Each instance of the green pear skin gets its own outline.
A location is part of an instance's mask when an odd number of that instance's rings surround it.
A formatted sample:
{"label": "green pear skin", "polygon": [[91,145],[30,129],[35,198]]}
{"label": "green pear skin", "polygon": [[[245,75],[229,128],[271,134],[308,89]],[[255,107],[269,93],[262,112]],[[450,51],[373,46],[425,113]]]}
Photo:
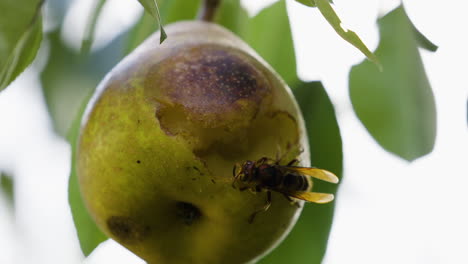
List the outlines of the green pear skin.
{"label": "green pear skin", "polygon": [[293,205],[281,194],[273,192],[271,208],[258,214],[250,224],[248,218],[266,203],[266,192],[239,191],[232,187],[233,167],[236,163],[268,157],[286,163],[295,158],[299,159],[302,166],[309,166],[309,152],[302,116],[289,88],[266,62],[251,48],[231,32],[215,24],[197,21],[172,23],[166,27],[168,38],[159,45],[159,33],[155,33],[116,66],[99,85],[87,108],[82,124],[77,158],[80,189],[89,212],[103,232],[151,264],[185,264],[253,263],[269,252],[284,239],[295,223],[302,209]]}

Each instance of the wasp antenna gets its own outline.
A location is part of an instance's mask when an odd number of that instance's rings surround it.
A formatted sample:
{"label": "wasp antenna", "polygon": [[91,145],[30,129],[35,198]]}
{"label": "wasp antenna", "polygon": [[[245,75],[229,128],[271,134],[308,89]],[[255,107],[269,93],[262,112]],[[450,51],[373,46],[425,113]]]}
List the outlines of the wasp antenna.
{"label": "wasp antenna", "polygon": [[291,166],[295,165],[299,163],[299,160],[297,159],[293,159],[293,160],[289,162],[286,166]]}
{"label": "wasp antenna", "polygon": [[237,176],[236,171],[237,173],[237,170],[240,165],[241,164],[237,163],[233,166],[233,172],[232,170],[233,176],[234,177],[236,178]]}

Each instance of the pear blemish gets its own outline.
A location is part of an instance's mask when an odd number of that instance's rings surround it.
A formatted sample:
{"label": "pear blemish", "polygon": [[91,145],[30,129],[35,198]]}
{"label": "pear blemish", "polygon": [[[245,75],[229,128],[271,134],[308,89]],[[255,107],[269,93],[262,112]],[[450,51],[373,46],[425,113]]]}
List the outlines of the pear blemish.
{"label": "pear blemish", "polygon": [[136,243],[141,241],[145,239],[149,235],[150,231],[150,227],[148,226],[142,225],[128,217],[120,216],[111,216],[107,221],[107,225],[111,233],[112,233],[119,239],[128,243]]}
{"label": "pear blemish", "polygon": [[182,220],[185,225],[190,226],[202,216],[200,209],[193,205],[193,204],[185,202],[177,202],[176,207],[176,213],[178,218]]}

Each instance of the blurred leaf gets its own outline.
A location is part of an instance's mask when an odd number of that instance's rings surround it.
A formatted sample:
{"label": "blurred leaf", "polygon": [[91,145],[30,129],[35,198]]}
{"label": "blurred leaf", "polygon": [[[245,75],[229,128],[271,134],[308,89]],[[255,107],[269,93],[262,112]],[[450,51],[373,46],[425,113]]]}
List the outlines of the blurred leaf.
{"label": "blurred leaf", "polygon": [[[316,7],[316,5],[315,0],[296,0],[296,2],[298,2],[304,5],[311,7]],[[331,3],[333,3],[333,1],[331,0],[328,1]]]}
{"label": "blurred leaf", "polygon": [[124,41],[123,36],[118,37],[103,49],[92,53],[92,57],[77,53],[69,48],[62,42],[59,32],[52,32],[48,36],[50,47],[49,61],[41,75],[42,84],[45,98],[49,111],[54,122],[55,130],[61,135],[65,135],[69,129],[72,121],[86,95],[96,87],[100,80],[122,57],[122,48]]}
{"label": "blurred leaf", "polygon": [[413,30],[403,8],[399,7],[379,20],[380,34],[380,43],[376,53],[381,59],[385,71],[380,72],[367,61],[353,67],[350,74],[350,94],[354,109],[360,120],[371,134],[383,148],[407,160],[413,160],[432,151],[436,134],[436,112],[433,94],[421,60]]}
{"label": "blurred leaf", "polygon": [[[333,171],[341,180],[342,176],[343,164],[342,143],[340,133],[333,106],[325,90],[320,82],[312,82],[308,83],[300,82],[295,86],[293,90],[303,113],[307,129],[311,152],[311,162],[313,166]],[[271,264],[281,264],[285,263],[294,264],[320,264],[326,251],[327,244],[333,218],[334,207],[334,203],[324,204],[317,204],[307,203],[301,216],[292,231],[282,244],[268,256],[263,259],[260,263]],[[314,190],[320,190],[320,192],[332,193],[336,193],[338,185],[318,181],[314,181]]]}
{"label": "blurred leaf", "polygon": [[[76,171],[76,150],[78,140],[82,117],[88,100],[84,100],[84,103],[76,116],[68,133],[67,138],[71,146],[72,152],[72,161],[71,172],[69,180],[69,201],[72,214],[79,239],[81,248],[85,256],[88,256],[99,244],[107,239],[107,236],[101,232],[88,212],[83,201],[79,188],[78,178]],[[88,94],[87,99],[91,98]]]}
{"label": "blurred leaf", "polygon": [[223,0],[221,2],[214,19],[215,23],[219,24],[235,33],[237,35],[242,38],[242,35],[244,31],[248,30],[249,21],[250,19],[246,10],[244,10],[240,3],[240,0]]}
{"label": "blurred leaf", "polygon": [[285,1],[280,1],[275,4],[263,10],[256,16],[249,20],[246,30],[241,35],[259,54],[263,58],[273,67],[288,84],[290,84],[297,79],[295,53],[289,21],[287,13]]}
{"label": "blurred leaf", "polygon": [[196,17],[197,11],[200,5],[200,0],[163,0],[161,6],[162,20],[164,24],[172,23],[183,20],[192,20]]}
{"label": "blurred leaf", "polygon": [[[162,23],[167,24],[172,23],[177,21],[194,19],[196,15],[200,2],[199,0],[160,0],[159,3],[161,14]],[[156,31],[156,26],[152,17],[146,12],[144,12],[139,22],[130,33],[130,37],[129,46],[127,52],[131,51],[144,41],[147,37]]]}
{"label": "blurred leaf", "polygon": [[154,18],[146,12],[143,12],[143,13],[140,19],[130,32],[130,34],[128,46],[125,53],[127,54],[131,52],[132,51],[154,32],[155,32],[157,28],[153,21]]}
{"label": "blurred leaf", "polygon": [[83,110],[90,96],[100,80],[122,57],[123,36],[118,37],[102,50],[95,52],[90,56],[83,56],[66,47],[60,38],[59,32],[54,32],[49,35],[50,43],[50,50],[49,61],[41,76],[46,101],[57,131],[63,135],[67,134],[67,138],[72,148],[72,165],[69,183],[69,201],[75,225],[83,253],[87,256],[101,242],[107,238],[96,226],[87,211],[81,198],[75,170],[75,162],[76,142],[79,132],[80,123]]}
{"label": "blurred leaf", "polygon": [[7,87],[34,59],[36,55],[40,45],[42,37],[42,23],[41,8],[44,1],[40,0],[14,1],[16,0],[1,0],[0,5],[1,14],[0,20],[0,91]]}
{"label": "blurred leaf", "polygon": [[304,5],[311,7],[316,7],[316,5],[314,1],[315,0],[296,0],[296,2],[298,2]]}
{"label": "blurred leaf", "polygon": [[5,174],[6,173],[0,172],[0,186],[1,192],[3,192],[8,199],[11,205],[12,204],[14,203],[14,181],[12,177]]}
{"label": "blurred leaf", "polygon": [[95,52],[90,56],[84,56],[71,50],[61,41],[59,32],[54,32],[49,35],[50,50],[49,61],[41,76],[47,105],[53,119],[56,130],[63,135],[67,134],[67,138],[72,148],[72,165],[69,183],[69,203],[82,250],[85,255],[89,255],[98,244],[107,238],[96,226],[87,211],[81,198],[75,170],[75,161],[76,143],[79,132],[81,117],[88,100],[100,80],[122,57],[122,47],[125,42],[124,36],[118,37],[102,50]]}
{"label": "blurred leaf", "polygon": [[360,50],[368,59],[376,64],[381,71],[382,67],[377,57],[369,50],[356,33],[348,29],[344,29],[342,26],[342,22],[333,9],[329,1],[327,0],[314,0],[316,5],[322,14],[338,34],[345,40]]}
{"label": "blurred leaf", "polygon": [[88,53],[90,50],[93,42],[98,18],[106,1],[107,0],[99,0],[97,1],[96,1],[92,11],[89,16],[81,46],[81,51],[84,53]]}
{"label": "blurred leaf", "polygon": [[239,0],[226,0],[222,2],[216,21],[238,35],[245,41],[280,74],[280,75],[289,85],[297,81],[295,56],[291,30],[287,13],[285,1],[281,0],[270,6],[264,9],[255,17],[249,18],[246,12],[240,5]]}
{"label": "blurred leaf", "polygon": [[[68,10],[72,4],[73,1],[69,0],[47,0],[47,20],[50,27],[47,28],[47,31],[51,31],[55,30],[55,28],[60,26],[63,22]],[[51,27],[50,24],[54,24]]]}
{"label": "blurred leaf", "polygon": [[165,32],[161,21],[161,17],[157,1],[155,0],[138,0],[148,13],[152,15],[158,22],[160,31],[160,43],[162,43],[167,37],[166,32]]}

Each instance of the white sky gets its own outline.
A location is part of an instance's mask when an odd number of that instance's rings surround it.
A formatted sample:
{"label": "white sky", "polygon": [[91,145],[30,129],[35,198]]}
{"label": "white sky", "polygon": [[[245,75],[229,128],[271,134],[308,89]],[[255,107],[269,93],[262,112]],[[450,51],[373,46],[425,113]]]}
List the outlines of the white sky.
{"label": "white sky", "polygon": [[[439,46],[437,53],[421,52],[434,92],[437,106],[438,128],[435,149],[430,155],[410,163],[384,151],[378,146],[353,113],[348,95],[347,80],[349,68],[363,59],[361,54],[337,36],[316,10],[288,1],[288,8],[292,18],[293,33],[297,46],[299,75],[306,80],[321,79],[337,109],[344,145],[345,178],[340,184],[339,196],[328,250],[324,263],[342,264],[355,263],[400,263],[468,263],[468,212],[465,208],[468,201],[468,194],[465,190],[468,185],[466,158],[468,154],[467,105],[468,94],[465,65],[468,60],[466,29],[468,4],[464,1],[410,0],[405,2],[408,14],[419,29]],[[30,69],[0,95],[0,167],[15,174],[16,215],[12,215],[4,196],[0,196],[0,263],[81,263],[82,259],[67,202],[67,183],[70,155],[70,149],[67,142],[51,133],[51,122],[47,114],[38,82],[38,72]],[[335,7],[347,27],[357,32],[372,50],[378,43],[378,30],[374,22],[378,14],[386,11],[400,1],[363,0],[359,1],[335,0]],[[117,22],[123,28],[131,26],[141,9],[136,1],[132,4],[110,1],[128,13],[107,12],[98,27],[98,34],[110,38],[119,32],[110,32]],[[121,263],[130,264],[143,262],[114,242],[108,241],[99,247],[85,263]],[[245,1],[253,11],[263,5],[274,1]],[[79,24],[67,23],[65,31],[79,32]],[[106,38],[97,40],[96,48],[106,44]],[[57,242],[62,246],[57,251]],[[81,1],[90,4],[90,0]]]}

